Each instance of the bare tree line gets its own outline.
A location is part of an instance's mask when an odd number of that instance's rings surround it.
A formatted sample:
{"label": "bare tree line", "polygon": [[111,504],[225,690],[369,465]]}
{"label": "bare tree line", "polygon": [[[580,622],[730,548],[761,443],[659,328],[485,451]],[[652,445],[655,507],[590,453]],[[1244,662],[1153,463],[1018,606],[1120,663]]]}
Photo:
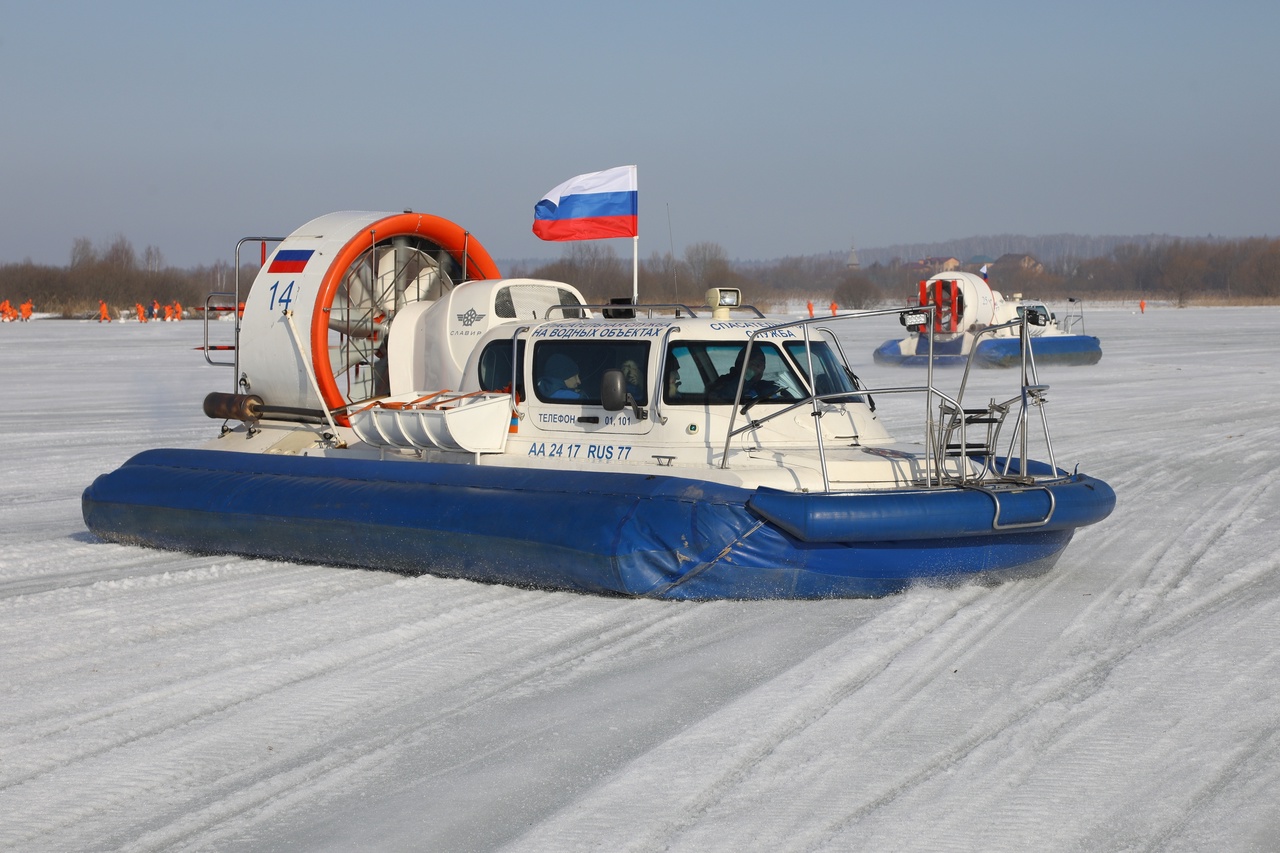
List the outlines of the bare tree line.
{"label": "bare tree line", "polygon": [[[1085,295],[1106,299],[1167,299],[1183,306],[1194,300],[1253,302],[1280,301],[1280,240],[1267,238],[1187,240],[1173,239],[1115,244],[1101,256],[1057,257],[1052,265],[1009,263],[990,264],[991,285],[1006,294],[1023,293],[1051,299]],[[868,267],[849,269],[845,254],[791,257],[769,262],[734,263],[717,243],[701,243],[690,246],[680,260],[667,253],[655,253],[640,265],[639,286],[645,301],[701,304],[705,290],[711,287],[739,287],[747,301],[764,308],[810,298],[822,305],[829,299],[848,309],[913,299],[918,281],[942,270],[901,263],[873,263]],[[590,298],[599,301],[631,293],[630,263],[616,256],[611,247],[584,243],[571,245],[559,260],[518,273],[572,282]],[[981,264],[970,264],[961,268],[977,273]]]}
{"label": "bare tree line", "polygon": [[[785,302],[808,299],[826,301],[835,298],[842,307],[859,308],[879,302],[883,293],[866,275],[847,267],[845,260],[827,256],[789,257],[770,264],[740,264],[730,261],[724,248],[715,243],[701,242],[687,247],[682,258],[657,251],[639,263],[638,287],[643,303],[685,304],[694,307],[701,305],[708,288],[733,287],[743,291],[745,301],[766,311]],[[561,259],[532,268],[514,267],[511,274],[565,281],[574,285],[592,302],[606,303],[610,298],[629,296],[632,292],[631,258],[619,258],[612,246],[585,242],[568,245]]]}
{"label": "bare tree line", "polygon": [[1105,294],[1118,293],[1169,298],[1184,306],[1192,300],[1210,298],[1231,301],[1273,302],[1280,299],[1280,240],[1262,238],[1228,241],[1195,241],[1181,240],[1145,247],[1121,245],[1104,257],[1078,260],[1063,274],[1061,287],[1084,293]]}
{"label": "bare tree line", "polygon": [[[157,247],[147,246],[139,258],[130,241],[122,236],[104,247],[97,248],[86,238],[74,239],[68,267],[60,267],[24,263],[0,265],[0,298],[34,301],[37,312],[58,314],[66,318],[97,316],[99,301],[105,301],[117,316],[120,309],[131,310],[136,303],[150,305],[154,300],[166,304],[178,302],[191,307],[202,305],[209,291],[230,289],[233,281],[231,265],[223,263],[187,270],[166,266],[162,252]],[[251,281],[257,267],[242,269],[242,281]]]}
{"label": "bare tree line", "polygon": [[[1194,300],[1275,302],[1280,299],[1280,240],[1265,238],[1234,239],[1166,240],[1116,244],[1103,255],[1087,257],[1062,256],[1043,268],[996,264],[992,269],[992,285],[1006,294],[1020,292],[1047,298],[1088,295],[1097,298],[1165,298],[1182,305]],[[843,308],[859,308],[911,298],[918,281],[935,271],[912,264],[875,262],[862,269],[849,269],[845,254],[787,257],[769,262],[732,262],[721,245],[706,242],[689,245],[681,257],[655,252],[639,263],[639,289],[644,302],[701,305],[707,288],[736,287],[743,291],[745,300],[765,310],[790,302],[834,300]],[[75,239],[67,268],[25,263],[0,265],[0,297],[18,302],[34,299],[37,311],[70,317],[95,315],[101,299],[117,310],[153,300],[199,306],[210,291],[231,289],[233,268],[223,263],[183,271],[167,265],[159,248],[147,245],[140,258],[128,240],[122,237],[99,249],[86,238]],[[590,301],[603,302],[632,293],[631,258],[621,258],[611,245],[589,242],[568,243],[560,259],[539,265],[515,264],[506,274],[567,281],[579,288]],[[258,271],[255,264],[241,269],[241,282],[250,282]]]}
{"label": "bare tree line", "polygon": [[[905,244],[857,249],[864,266],[876,263],[887,266],[920,258],[952,256],[965,262],[979,255],[994,259],[1007,254],[1020,253],[1032,255],[1052,271],[1061,274],[1068,270],[1065,265],[1079,259],[1105,257],[1121,246],[1145,248],[1176,242],[1182,239],[1168,234],[1112,235],[1051,234],[1033,236],[1007,233],[969,237],[932,243]],[[1211,236],[1192,238],[1192,242],[1223,242],[1227,239]]]}
{"label": "bare tree line", "polygon": [[[1045,258],[1034,254],[1026,244],[1013,247],[1041,261],[1044,265],[991,264],[991,285],[1005,294],[1023,292],[1047,298],[1087,295],[1097,298],[1166,299],[1183,306],[1193,301],[1272,303],[1280,300],[1280,240],[1269,238],[1217,239],[1150,238],[1116,243],[1100,254],[1058,254]],[[887,264],[876,262],[864,271],[889,297],[914,293],[917,280],[932,272],[896,259]],[[976,272],[981,265],[975,261],[960,268]],[[1058,248],[1071,245],[1058,234]],[[1105,243],[1107,238],[1086,238],[1096,243]]]}

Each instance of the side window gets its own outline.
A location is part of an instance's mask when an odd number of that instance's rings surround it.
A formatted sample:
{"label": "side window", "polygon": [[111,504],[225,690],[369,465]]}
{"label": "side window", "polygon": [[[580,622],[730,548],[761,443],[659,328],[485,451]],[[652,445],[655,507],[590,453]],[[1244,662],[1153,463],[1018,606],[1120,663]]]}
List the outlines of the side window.
{"label": "side window", "polygon": [[682,342],[672,345],[668,352],[663,388],[664,402],[677,405],[731,404],[736,397],[741,380],[743,400],[771,400],[775,402],[790,402],[804,397],[803,386],[777,346],[771,343],[756,343],[748,360],[745,344],[734,342]]}
{"label": "side window", "polygon": [[706,387],[705,377],[694,356],[692,346],[678,344],[671,347],[667,355],[663,385],[663,402],[671,404],[677,404],[697,402],[705,399]]}
{"label": "side window", "polygon": [[[557,296],[560,304],[567,305],[577,305],[582,303],[573,292],[563,288],[557,288]],[[565,308],[561,314],[564,318],[579,319],[584,317],[585,313],[581,310]]]}
{"label": "side window", "polygon": [[510,286],[499,289],[495,295],[495,316],[503,318],[516,318],[517,315]]}
{"label": "side window", "polygon": [[[512,341],[508,340],[492,341],[482,352],[478,367],[480,389],[487,391],[509,392],[511,387],[512,355]],[[522,339],[518,342],[517,355],[517,375],[523,376],[523,369],[525,350],[525,343]],[[525,398],[524,384],[520,381],[517,385],[517,392],[521,400]]]}
{"label": "side window", "polygon": [[539,341],[534,347],[533,364],[534,388],[537,398],[544,402],[584,405],[600,405],[600,384],[604,371],[611,369],[622,370],[629,391],[639,405],[647,405],[649,385],[648,368],[650,343],[646,341],[625,341],[603,340],[569,341]]}

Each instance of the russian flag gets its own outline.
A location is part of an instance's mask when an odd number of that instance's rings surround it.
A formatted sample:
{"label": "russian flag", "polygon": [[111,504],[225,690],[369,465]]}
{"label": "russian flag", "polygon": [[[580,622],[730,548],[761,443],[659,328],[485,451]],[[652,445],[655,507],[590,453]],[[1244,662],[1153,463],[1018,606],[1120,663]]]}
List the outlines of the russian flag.
{"label": "russian flag", "polygon": [[268,269],[268,273],[301,273],[315,250],[288,250],[282,249],[276,253]]}
{"label": "russian flag", "polygon": [[548,241],[568,241],[638,236],[637,166],[631,165],[576,176],[550,190],[535,206],[535,217],[532,229],[535,236]]}

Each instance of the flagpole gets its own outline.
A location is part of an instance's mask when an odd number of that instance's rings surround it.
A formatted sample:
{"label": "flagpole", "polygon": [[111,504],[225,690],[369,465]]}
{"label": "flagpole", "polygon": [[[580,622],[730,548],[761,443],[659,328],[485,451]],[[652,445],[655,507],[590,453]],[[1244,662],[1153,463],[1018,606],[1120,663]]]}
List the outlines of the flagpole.
{"label": "flagpole", "polygon": [[632,304],[638,304],[638,243],[639,239],[638,234],[633,237],[633,295]]}

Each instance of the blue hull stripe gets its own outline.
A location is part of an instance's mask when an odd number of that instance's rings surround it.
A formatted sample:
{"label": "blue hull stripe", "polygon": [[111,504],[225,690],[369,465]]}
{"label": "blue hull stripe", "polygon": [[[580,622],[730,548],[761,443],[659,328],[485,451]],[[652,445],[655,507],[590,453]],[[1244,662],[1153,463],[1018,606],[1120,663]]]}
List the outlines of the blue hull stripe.
{"label": "blue hull stripe", "polygon": [[[1101,359],[1102,353],[1099,339],[1093,336],[1075,335],[1064,335],[1032,338],[1032,350],[1038,365],[1089,365],[1097,363]],[[1019,339],[981,340],[974,361],[979,367],[1013,367],[1021,363],[1021,348]],[[928,364],[928,354],[902,354],[900,341],[895,339],[885,342],[873,352],[876,363],[901,366],[918,366]],[[935,346],[934,366],[963,366],[968,360],[968,355],[952,352],[956,347]],[[953,344],[962,340],[957,337]]]}
{"label": "blue hull stripe", "polygon": [[[144,452],[88,486],[81,501],[89,530],[110,541],[210,553],[224,553],[458,577],[524,586],[677,599],[740,598],[810,598],[884,595],[922,580],[944,581],[1038,573],[1049,569],[1074,532],[1066,506],[1093,501],[1092,511],[1079,510],[1078,523],[1106,516],[1115,496],[1105,484],[1080,476],[1058,493],[1057,524],[1028,530],[992,531],[990,499],[979,493],[957,492],[975,523],[958,522],[927,532],[935,517],[910,523],[910,501],[883,503],[882,496],[868,497],[856,511],[852,498],[840,506],[805,508],[784,492],[754,491],[692,480],[631,474],[511,469],[468,465],[384,462],[163,449]],[[787,529],[797,514],[812,517],[800,538]],[[824,542],[842,525],[848,538]],[[896,518],[893,538],[886,538],[888,518]]]}

